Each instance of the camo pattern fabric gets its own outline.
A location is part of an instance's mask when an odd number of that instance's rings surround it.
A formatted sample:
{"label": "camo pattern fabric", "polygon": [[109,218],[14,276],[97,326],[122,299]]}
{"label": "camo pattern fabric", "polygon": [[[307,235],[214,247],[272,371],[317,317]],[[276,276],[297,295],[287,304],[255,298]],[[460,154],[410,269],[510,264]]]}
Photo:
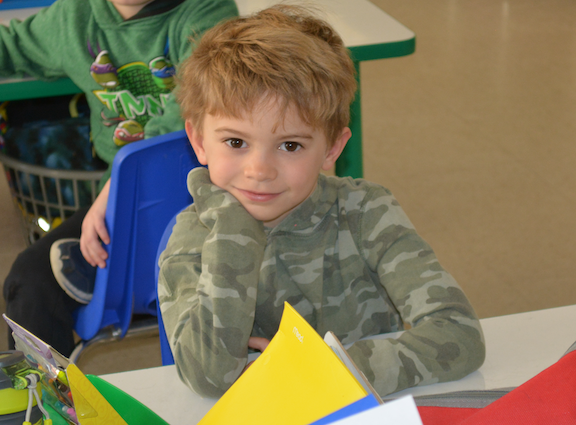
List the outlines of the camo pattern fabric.
{"label": "camo pattern fabric", "polygon": [[[317,189],[275,228],[266,228],[249,214],[233,196],[212,184],[206,169],[198,167],[189,174],[188,185],[195,202],[179,215],[166,249],[160,258],[159,296],[164,323],[180,377],[192,389],[203,396],[220,397],[239,376],[246,364],[249,336],[272,338],[278,329],[285,301],[291,304],[322,336],[332,330],[344,344],[353,343],[348,352],[381,396],[413,386],[459,379],[477,369],[484,361],[485,350],[483,336],[477,316],[458,284],[440,265],[433,251],[418,235],[393,196],[383,187],[358,179],[319,176]],[[405,330],[399,338],[359,340],[368,336]]]}

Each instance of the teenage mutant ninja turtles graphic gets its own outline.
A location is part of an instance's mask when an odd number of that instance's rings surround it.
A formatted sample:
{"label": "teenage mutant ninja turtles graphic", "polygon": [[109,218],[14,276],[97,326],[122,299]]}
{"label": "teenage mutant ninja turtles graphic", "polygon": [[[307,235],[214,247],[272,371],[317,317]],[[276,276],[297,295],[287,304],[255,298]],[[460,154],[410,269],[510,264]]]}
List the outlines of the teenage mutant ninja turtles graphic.
{"label": "teenage mutant ninja turtles graphic", "polygon": [[[150,118],[163,114],[164,107],[170,93],[174,87],[174,79],[175,69],[168,57],[168,44],[167,42],[164,54],[153,58],[147,64],[143,62],[133,62],[117,67],[112,61],[107,51],[98,49],[98,54],[94,54],[89,44],[89,50],[95,59],[90,68],[90,73],[93,79],[101,86],[101,90],[93,90],[94,94],[105,106],[109,110],[109,114],[101,114],[105,126],[115,126],[113,139],[117,147],[144,139],[144,127]],[[113,118],[106,117],[111,114]]]}
{"label": "teenage mutant ninja turtles graphic", "polygon": [[100,52],[91,66],[90,73],[94,80],[104,88],[109,89],[113,89],[119,85],[116,69],[111,62],[108,56],[108,52],[105,50]]}
{"label": "teenage mutant ninja turtles graphic", "polygon": [[151,60],[149,64],[149,68],[152,74],[154,80],[157,85],[166,89],[170,91],[174,88],[175,84],[174,80],[175,68],[164,56],[160,56]]}

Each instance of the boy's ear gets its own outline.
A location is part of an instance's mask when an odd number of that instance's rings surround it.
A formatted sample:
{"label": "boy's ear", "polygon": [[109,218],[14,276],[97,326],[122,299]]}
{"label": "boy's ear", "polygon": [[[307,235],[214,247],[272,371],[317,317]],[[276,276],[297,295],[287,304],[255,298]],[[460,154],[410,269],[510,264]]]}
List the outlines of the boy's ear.
{"label": "boy's ear", "polygon": [[332,169],[337,159],[338,159],[346,145],[351,136],[351,131],[349,127],[345,127],[337,138],[332,146],[328,149],[322,168],[325,171]]}
{"label": "boy's ear", "polygon": [[203,165],[207,165],[206,156],[205,151],[203,145],[203,137],[192,125],[191,121],[186,119],[185,124],[185,130],[190,142],[193,149],[197,157],[199,162]]}

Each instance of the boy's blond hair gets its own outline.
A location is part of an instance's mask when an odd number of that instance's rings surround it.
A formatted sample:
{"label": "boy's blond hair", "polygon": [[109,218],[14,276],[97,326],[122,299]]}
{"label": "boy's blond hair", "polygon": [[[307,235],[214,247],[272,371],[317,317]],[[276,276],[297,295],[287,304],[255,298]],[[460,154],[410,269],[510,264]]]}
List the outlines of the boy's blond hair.
{"label": "boy's blond hair", "polygon": [[179,67],[177,95],[184,119],[190,120],[193,127],[201,133],[205,114],[217,115],[239,118],[246,112],[251,113],[262,100],[271,99],[279,101],[284,115],[290,106],[295,106],[302,120],[312,127],[324,130],[329,144],[333,143],[349,121],[349,109],[356,90],[355,69],[342,40],[328,24],[312,15],[309,11],[301,7],[284,5],[277,5],[250,16],[234,19],[220,24],[207,31],[195,45],[194,53]]}

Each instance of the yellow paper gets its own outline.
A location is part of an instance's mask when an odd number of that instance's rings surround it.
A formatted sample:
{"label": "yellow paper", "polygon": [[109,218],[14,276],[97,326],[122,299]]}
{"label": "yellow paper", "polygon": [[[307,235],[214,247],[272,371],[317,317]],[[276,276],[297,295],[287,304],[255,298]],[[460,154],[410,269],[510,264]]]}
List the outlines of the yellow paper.
{"label": "yellow paper", "polygon": [[278,332],[274,337],[265,351],[233,385],[214,406],[201,421],[199,425],[225,424],[276,425],[307,425],[364,397],[367,393],[339,358],[315,331],[289,304],[285,303],[284,311]]}
{"label": "yellow paper", "polygon": [[81,425],[128,425],[122,418],[79,369],[76,365],[70,364],[66,370],[68,380],[72,393],[76,414]]}

